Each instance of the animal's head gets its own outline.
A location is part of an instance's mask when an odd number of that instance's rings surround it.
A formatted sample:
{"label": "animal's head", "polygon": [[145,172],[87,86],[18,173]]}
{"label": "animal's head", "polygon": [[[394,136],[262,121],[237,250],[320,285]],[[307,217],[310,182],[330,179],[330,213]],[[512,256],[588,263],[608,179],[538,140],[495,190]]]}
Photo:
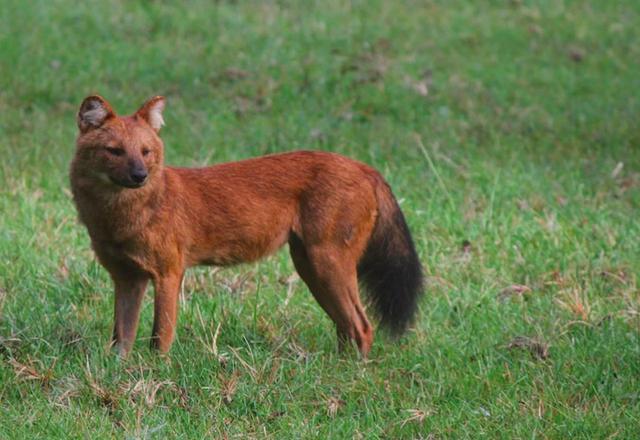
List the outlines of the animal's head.
{"label": "animal's head", "polygon": [[76,161],[81,164],[85,176],[119,187],[132,188],[140,188],[155,177],[161,170],[163,161],[163,144],[158,133],[164,123],[162,113],[165,106],[165,97],[157,96],[150,99],[132,116],[118,116],[104,98],[94,95],[84,99],[78,112],[77,119],[79,130],[77,141]]}

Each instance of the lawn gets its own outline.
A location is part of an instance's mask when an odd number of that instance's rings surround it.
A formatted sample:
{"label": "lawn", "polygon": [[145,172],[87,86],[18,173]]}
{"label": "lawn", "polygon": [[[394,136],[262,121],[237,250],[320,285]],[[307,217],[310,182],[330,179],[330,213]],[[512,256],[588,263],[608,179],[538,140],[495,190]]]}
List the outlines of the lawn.
{"label": "lawn", "polygon": [[[640,430],[640,1],[635,0],[389,1],[188,1],[4,1],[0,14],[0,438],[635,438]],[[414,327],[398,341],[378,332],[369,361],[363,362],[353,353],[338,353],[334,329],[301,281],[296,280],[286,249],[257,264],[225,269],[198,268],[187,272],[176,341],[169,356],[161,357],[149,349],[153,291],[149,290],[133,355],[122,361],[107,350],[112,326],[112,283],[95,260],[85,228],[78,223],[67,178],[76,134],[75,113],[84,96],[102,93],[120,113],[132,113],[148,96],[167,96],[163,136],[168,164],[196,166],[303,148],[339,152],[377,167],[392,185],[412,230],[428,282]]]}

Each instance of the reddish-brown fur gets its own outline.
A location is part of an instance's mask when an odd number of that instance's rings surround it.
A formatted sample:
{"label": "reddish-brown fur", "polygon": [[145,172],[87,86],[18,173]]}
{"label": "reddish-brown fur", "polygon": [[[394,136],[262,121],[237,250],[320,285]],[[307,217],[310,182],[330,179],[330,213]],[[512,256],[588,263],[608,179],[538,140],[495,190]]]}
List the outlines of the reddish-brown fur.
{"label": "reddish-brown fur", "polygon": [[[154,284],[155,292],[152,344],[163,352],[168,351],[175,337],[179,291],[186,268],[200,264],[227,265],[258,260],[288,243],[295,267],[321,306],[336,324],[340,340],[353,340],[364,357],[369,352],[374,332],[360,299],[358,288],[358,264],[366,250],[379,216],[396,205],[389,189],[378,172],[366,165],[332,153],[303,151],[273,155],[203,168],[176,168],[163,166],[163,144],[157,133],[162,123],[163,97],[154,97],[132,116],[118,117],[102,97],[92,96],[85,99],[78,115],[79,134],[76,153],[71,166],[71,185],[80,220],[86,225],[97,257],[110,274],[115,284],[115,318],[113,342],[120,354],[127,355],[135,339],[141,302],[149,280]],[[148,175],[143,183],[134,182],[135,173]]]}

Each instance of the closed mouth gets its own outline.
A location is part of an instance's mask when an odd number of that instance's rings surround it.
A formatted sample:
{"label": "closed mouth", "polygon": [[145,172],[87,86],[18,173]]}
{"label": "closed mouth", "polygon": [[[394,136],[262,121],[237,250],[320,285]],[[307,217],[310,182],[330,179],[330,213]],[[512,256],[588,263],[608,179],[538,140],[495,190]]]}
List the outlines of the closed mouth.
{"label": "closed mouth", "polygon": [[146,179],[143,181],[139,183],[133,182],[122,182],[117,180],[110,176],[109,177],[110,181],[114,184],[118,186],[124,187],[130,189],[135,189],[140,188],[145,185],[148,179]]}

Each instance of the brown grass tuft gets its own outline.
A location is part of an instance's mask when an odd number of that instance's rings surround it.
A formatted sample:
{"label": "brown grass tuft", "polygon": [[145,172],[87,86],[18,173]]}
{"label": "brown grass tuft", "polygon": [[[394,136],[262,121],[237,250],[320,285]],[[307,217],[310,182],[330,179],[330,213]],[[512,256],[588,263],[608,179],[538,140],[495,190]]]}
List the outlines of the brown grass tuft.
{"label": "brown grass tuft", "polygon": [[546,343],[538,339],[521,336],[517,336],[505,347],[510,350],[517,349],[523,349],[527,350],[531,354],[534,359],[541,360],[546,360],[549,356],[549,345]]}
{"label": "brown grass tuft", "polygon": [[334,418],[339,410],[346,405],[346,402],[342,399],[332,396],[326,400],[327,415],[332,418]]}
{"label": "brown grass tuft", "polygon": [[[38,381],[43,387],[47,388],[53,378],[53,369],[55,366],[57,359],[55,357],[52,364],[49,368],[45,369],[40,360],[36,361],[28,359],[26,363],[22,363],[14,358],[12,358],[7,361],[13,368],[17,379],[24,381]],[[35,363],[39,364],[37,367]]]}
{"label": "brown grass tuft", "polygon": [[562,308],[569,311],[583,321],[588,322],[591,311],[591,306],[586,296],[581,289],[576,286],[560,291],[558,296],[556,299],[556,303]]}
{"label": "brown grass tuft", "polygon": [[503,302],[511,298],[516,298],[523,299],[524,297],[532,292],[531,288],[525,285],[513,284],[505,288],[499,293],[498,298],[501,302]]}
{"label": "brown grass tuft", "polygon": [[231,403],[236,392],[239,380],[240,374],[239,370],[235,370],[229,377],[225,377],[223,373],[219,373],[218,378],[220,380],[222,401],[227,405]]}

